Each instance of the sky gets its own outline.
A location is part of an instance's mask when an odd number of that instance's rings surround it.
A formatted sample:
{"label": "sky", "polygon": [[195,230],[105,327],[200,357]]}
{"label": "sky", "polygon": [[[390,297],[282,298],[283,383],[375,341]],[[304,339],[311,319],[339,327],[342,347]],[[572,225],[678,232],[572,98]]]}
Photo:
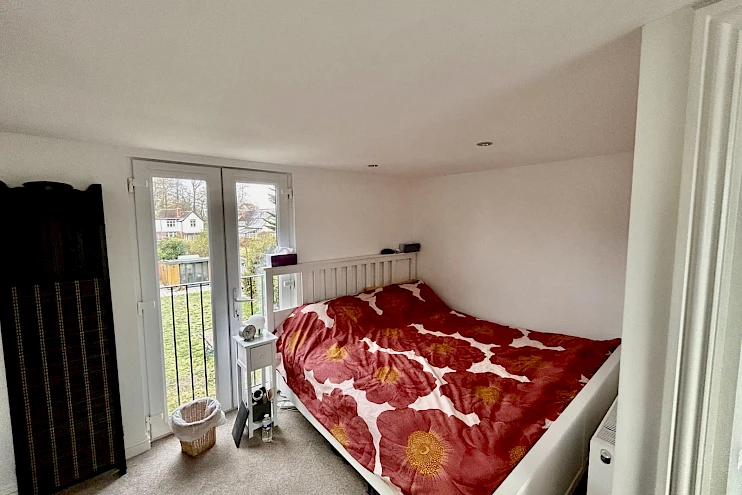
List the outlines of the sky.
{"label": "sky", "polygon": [[247,194],[250,201],[255,204],[261,209],[273,209],[274,207],[269,198],[269,193],[274,191],[275,187],[274,185],[244,183],[238,182],[237,187],[243,189]]}

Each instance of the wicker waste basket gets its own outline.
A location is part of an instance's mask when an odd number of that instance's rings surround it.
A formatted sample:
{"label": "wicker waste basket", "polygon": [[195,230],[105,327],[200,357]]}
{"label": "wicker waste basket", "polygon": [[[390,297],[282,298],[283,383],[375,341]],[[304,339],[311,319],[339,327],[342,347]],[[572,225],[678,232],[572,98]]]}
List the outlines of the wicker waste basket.
{"label": "wicker waste basket", "polygon": [[182,451],[191,456],[195,457],[214,446],[216,439],[216,427],[225,422],[225,417],[219,402],[215,399],[208,397],[189,402],[178,407],[169,418],[169,425],[174,435],[180,440]]}

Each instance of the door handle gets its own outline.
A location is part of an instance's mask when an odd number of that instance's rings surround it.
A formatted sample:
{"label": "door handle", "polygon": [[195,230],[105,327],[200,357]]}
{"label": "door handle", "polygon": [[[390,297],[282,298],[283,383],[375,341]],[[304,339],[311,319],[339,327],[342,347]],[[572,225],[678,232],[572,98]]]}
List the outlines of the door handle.
{"label": "door handle", "polygon": [[235,303],[239,303],[250,302],[254,300],[250,298],[242,298],[238,297],[238,289],[236,288],[234,289],[233,290],[233,299]]}
{"label": "door handle", "polygon": [[238,305],[242,303],[255,301],[250,298],[240,298],[240,290],[237,288],[233,288],[233,298],[234,318],[240,318],[240,311]]}

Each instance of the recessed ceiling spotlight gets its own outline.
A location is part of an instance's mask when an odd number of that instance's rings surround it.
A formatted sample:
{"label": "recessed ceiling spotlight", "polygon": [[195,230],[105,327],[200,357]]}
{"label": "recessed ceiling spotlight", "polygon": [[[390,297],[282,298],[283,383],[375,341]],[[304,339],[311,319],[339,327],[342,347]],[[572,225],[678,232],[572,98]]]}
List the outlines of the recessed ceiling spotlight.
{"label": "recessed ceiling spotlight", "polygon": [[368,164],[367,167],[370,168],[377,168],[380,166],[377,164]]}
{"label": "recessed ceiling spotlight", "polygon": [[481,141],[483,142],[478,142],[476,145],[480,147],[488,147],[492,145],[493,143],[489,141]]}

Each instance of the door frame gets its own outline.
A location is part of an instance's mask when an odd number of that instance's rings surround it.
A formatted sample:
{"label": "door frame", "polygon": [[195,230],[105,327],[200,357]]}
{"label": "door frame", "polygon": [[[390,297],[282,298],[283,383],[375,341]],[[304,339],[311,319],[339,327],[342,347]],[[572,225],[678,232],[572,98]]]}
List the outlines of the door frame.
{"label": "door frame", "polygon": [[[201,165],[184,164],[136,158],[132,160],[137,244],[138,250],[140,297],[138,310],[142,319],[143,348],[145,356],[146,398],[149,415],[147,419],[150,441],[169,434],[164,364],[161,313],[156,248],[156,238],[154,218],[154,200],[151,190],[152,178],[156,176],[205,180],[207,185],[209,238],[209,249],[211,269],[212,324],[215,350],[216,394],[218,400],[226,401],[226,405],[231,408],[232,388],[230,346],[228,335],[226,276],[226,262],[224,246],[224,226],[221,172],[219,168]],[[221,356],[226,356],[228,364],[222,365]],[[147,190],[146,194],[138,194],[137,190],[143,188]],[[142,244],[153,246],[152,250],[143,249]],[[213,297],[221,293],[224,297]]]}
{"label": "door frame", "polygon": [[737,390],[742,325],[731,324],[740,315],[732,297],[742,297],[742,290],[733,284],[733,277],[739,278],[739,266],[733,271],[733,258],[740,255],[737,226],[742,218],[740,198],[742,178],[742,126],[737,125],[742,115],[740,92],[742,88],[742,2],[738,0],[723,0],[696,10],[694,22],[685,139],[668,341],[665,394],[672,406],[669,412],[669,431],[662,441],[668,453],[667,465],[658,470],[658,487],[666,494],[720,493],[721,484],[726,488],[732,440],[727,423],[734,414],[734,397],[724,397],[723,390]]}

